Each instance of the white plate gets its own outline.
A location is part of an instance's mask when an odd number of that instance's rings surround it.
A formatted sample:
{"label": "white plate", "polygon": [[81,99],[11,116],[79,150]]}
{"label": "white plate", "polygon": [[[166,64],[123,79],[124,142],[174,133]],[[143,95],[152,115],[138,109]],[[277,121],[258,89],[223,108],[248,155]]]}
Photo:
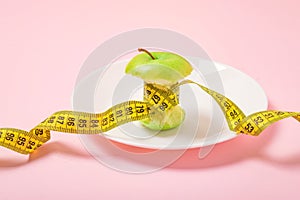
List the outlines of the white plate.
{"label": "white plate", "polygon": [[[212,98],[198,87],[190,84],[181,87],[180,96],[181,105],[186,112],[186,116],[182,125],[178,128],[157,133],[141,126],[139,122],[128,123],[105,133],[106,137],[112,140],[129,145],[154,149],[182,149],[202,147],[226,141],[238,136],[227,128],[227,124],[221,126],[225,119],[219,108],[214,104]],[[213,88],[232,100],[243,110],[246,115],[262,110],[266,110],[268,103],[267,98],[263,90],[255,80],[238,70],[226,65],[214,62],[216,70],[206,70],[205,74],[199,74],[196,70],[187,78],[202,84],[206,85],[206,80],[212,80],[212,82],[218,73],[221,79],[214,81],[218,83],[222,82],[223,86],[223,90],[213,82],[208,85],[209,88]],[[143,82],[135,77],[125,76],[124,70],[128,61],[122,61],[113,64],[106,69],[104,73],[100,74],[95,73],[90,76],[97,76],[98,80],[97,87],[94,94],[94,112],[101,112],[118,103],[131,99],[142,100],[142,88]],[[201,67],[212,65],[205,65],[206,61],[196,62]],[[191,57],[190,62],[195,63]],[[96,137],[91,137],[92,141]],[[84,84],[83,80],[80,84]]]}

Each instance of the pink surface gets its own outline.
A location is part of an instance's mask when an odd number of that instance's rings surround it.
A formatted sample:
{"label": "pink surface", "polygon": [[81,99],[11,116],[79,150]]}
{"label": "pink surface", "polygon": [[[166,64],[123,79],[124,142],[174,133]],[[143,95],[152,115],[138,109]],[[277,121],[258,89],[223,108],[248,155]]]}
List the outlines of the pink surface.
{"label": "pink surface", "polygon": [[[71,108],[71,96],[76,77],[84,60],[97,46],[110,37],[124,31],[146,27],[168,28],[186,35],[198,42],[207,52],[212,59],[231,65],[250,75],[260,83],[267,93],[271,109],[278,109],[300,111],[299,102],[300,98],[299,89],[300,15],[299,2],[295,0],[281,1],[277,0],[255,1],[194,1],[186,0],[179,3],[175,1],[107,1],[103,2],[97,1],[21,1],[0,1],[0,55],[1,76],[0,80],[1,104],[0,126],[21,128],[28,130],[54,111]],[[103,199],[280,199],[299,199],[300,195],[300,124],[295,120],[287,119],[274,124],[258,137],[242,136],[230,141],[217,145],[209,156],[202,160],[198,160],[197,156],[199,149],[190,150],[181,158],[169,167],[152,174],[134,175],[117,172],[100,164],[87,153],[76,135],[53,133],[51,142],[45,145],[30,158],[16,154],[1,147],[0,152],[1,199]]]}

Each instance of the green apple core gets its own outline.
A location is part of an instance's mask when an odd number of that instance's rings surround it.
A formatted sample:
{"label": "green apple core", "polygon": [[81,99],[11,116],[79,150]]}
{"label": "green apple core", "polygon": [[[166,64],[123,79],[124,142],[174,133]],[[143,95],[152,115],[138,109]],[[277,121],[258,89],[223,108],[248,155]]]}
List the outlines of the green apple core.
{"label": "green apple core", "polygon": [[[162,87],[173,88],[172,86],[187,76],[192,72],[193,68],[187,60],[180,56],[176,54],[169,52],[150,52],[144,49],[139,49],[139,51],[143,53],[137,55],[130,60],[126,67],[125,72],[132,75],[140,78],[144,80],[146,84],[153,84],[158,85]],[[185,117],[185,113],[183,109],[178,104],[170,109],[162,113],[158,113],[152,116],[148,119],[142,120],[141,123],[146,127],[153,130],[166,130],[178,127],[183,121]],[[172,91],[179,97],[179,91],[178,86],[176,91]],[[147,101],[147,97],[144,93],[144,100]]]}

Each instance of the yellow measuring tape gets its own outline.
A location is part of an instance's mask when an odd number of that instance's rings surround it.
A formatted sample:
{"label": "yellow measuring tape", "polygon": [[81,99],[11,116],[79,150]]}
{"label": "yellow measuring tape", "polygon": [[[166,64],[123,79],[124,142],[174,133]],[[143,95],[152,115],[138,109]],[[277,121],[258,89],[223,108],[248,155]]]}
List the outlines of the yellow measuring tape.
{"label": "yellow measuring tape", "polygon": [[50,130],[54,131],[70,133],[85,134],[97,134],[108,131],[116,127],[129,122],[150,118],[154,115],[158,113],[162,114],[178,104],[178,89],[180,85],[191,83],[198,85],[202,89],[214,98],[222,110],[224,114],[230,129],[238,134],[241,133],[256,136],[260,134],[266,127],[277,121],[291,116],[300,122],[300,112],[270,111],[263,111],[252,114],[246,117],[239,107],[226,97],[197,83],[190,80],[185,80],[169,89],[163,86],[149,84],[145,84],[144,88],[145,92],[145,101],[129,101],[115,105],[104,112],[97,114],[81,112],[67,111],[60,111],[53,114],[27,133],[27,131],[11,128],[0,128],[0,145],[23,154],[30,154],[50,139]]}

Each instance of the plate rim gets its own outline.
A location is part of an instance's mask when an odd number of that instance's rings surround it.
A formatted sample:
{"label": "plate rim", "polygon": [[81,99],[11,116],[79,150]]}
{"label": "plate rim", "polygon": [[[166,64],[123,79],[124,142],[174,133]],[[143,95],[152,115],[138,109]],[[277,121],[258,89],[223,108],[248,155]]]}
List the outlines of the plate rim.
{"label": "plate rim", "polygon": [[[217,140],[213,140],[216,142],[210,142],[210,140],[207,140],[204,145],[194,144],[195,138],[193,140],[189,145],[189,146],[185,145],[184,147],[180,147],[180,145],[174,146],[167,146],[163,148],[157,147],[153,145],[149,145],[142,143],[136,143],[136,141],[127,142],[129,141],[122,138],[118,138],[111,135],[104,133],[105,134],[100,134],[97,136],[103,137],[114,142],[135,147],[156,150],[175,150],[192,149],[205,147],[218,144],[229,141],[235,138],[239,135],[232,131],[228,129],[227,130],[222,130],[222,133],[225,133],[225,131],[227,136],[222,138],[222,140],[218,140],[220,139],[219,137]],[[261,94],[263,95],[262,99],[263,99],[265,105],[261,105],[266,109],[268,108],[268,99],[266,93],[260,84],[253,78],[247,74],[238,69],[226,64],[212,60],[211,61],[217,66],[219,66],[224,67],[220,70],[216,70],[218,71],[222,71],[227,69],[232,70],[233,70],[246,76],[251,82],[256,84],[257,88],[261,89]],[[126,60],[117,61],[116,64],[121,63],[128,62],[127,58]],[[89,75],[93,75],[95,73],[93,73]]]}

